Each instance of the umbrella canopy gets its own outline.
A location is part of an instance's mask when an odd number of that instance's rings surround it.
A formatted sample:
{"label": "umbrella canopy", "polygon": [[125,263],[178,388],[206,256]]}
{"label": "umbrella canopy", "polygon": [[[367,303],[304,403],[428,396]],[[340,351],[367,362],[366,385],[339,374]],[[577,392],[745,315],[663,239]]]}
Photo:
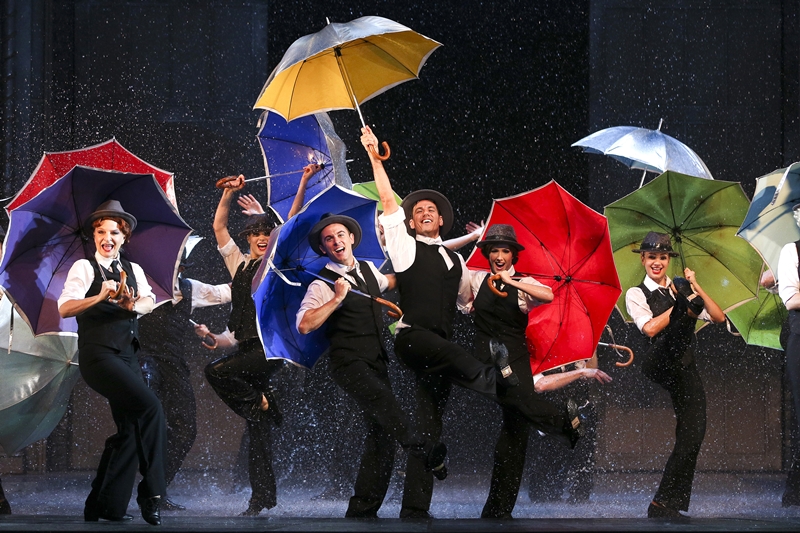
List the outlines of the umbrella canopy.
{"label": "umbrella canopy", "polygon": [[[374,200],[378,202],[377,207],[378,211],[383,211],[383,206],[380,200],[380,196],[374,181],[358,183],[352,184],[352,190],[367,198]],[[402,204],[402,199],[397,194],[392,191],[395,197],[395,199],[398,205]]]}
{"label": "umbrella canopy", "polygon": [[608,155],[621,162],[630,168],[658,173],[662,173],[669,170],[706,179],[713,179],[706,165],[693,150],[676,139],[660,131],[661,122],[657,130],[628,126],[618,126],[601,130],[579,140],[571,146],[582,147],[585,152]]}
{"label": "umbrella canopy", "polygon": [[65,175],[77,165],[98,169],[145,174],[153,174],[159,184],[172,204],[177,207],[174,186],[174,178],[172,173],[165,171],[146,162],[133,154],[113,138],[100,144],[70,151],[58,152],[45,152],[42,158],[31,176],[22,188],[6,207],[9,212],[18,207],[35,196],[41,191]]}
{"label": "umbrella canopy", "polygon": [[[73,335],[49,335],[36,337],[20,316],[15,312],[9,300],[0,294],[0,394],[0,444],[8,455],[13,454],[32,443],[48,436],[65,414],[72,389],[79,377],[78,366],[74,360],[77,356],[77,337]],[[13,323],[13,343],[11,334]]]}
{"label": "umbrella canopy", "polygon": [[[673,172],[666,172],[643,187],[606,207],[605,214],[608,218],[615,263],[624,291],[643,282],[644,273],[639,254],[631,252],[638,248],[645,235],[650,231],[670,234],[675,251],[681,255],[671,260],[668,272],[669,277],[683,276],[683,268],[688,267],[696,272],[698,281],[709,296],[725,311],[755,297],[763,261],[750,245],[735,235],[748,209],[749,202],[738,182],[714,181],[701,179]],[[626,321],[632,320],[625,310],[624,292],[617,305]]]}
{"label": "umbrella canopy", "polygon": [[728,312],[727,315],[747,344],[783,350],[780,341],[781,329],[788,315],[788,311],[779,296],[761,288],[759,288],[756,298],[745,303]]}
{"label": "umbrella canopy", "polygon": [[[486,227],[496,224],[509,224],[514,226],[518,240],[525,248],[514,267],[520,275],[531,276],[552,288],[555,298],[550,304],[538,306],[529,312],[526,333],[531,354],[531,370],[535,374],[572,362],[591,358],[621,290],[612,255],[606,219],[571,195],[555,182],[551,182],[537,189],[511,197],[495,200]],[[490,267],[485,257],[476,248],[467,261],[467,267],[489,271]]]}
{"label": "umbrella canopy", "polygon": [[[792,207],[800,202],[800,163],[795,163],[788,167],[776,170],[756,180],[756,187],[752,201],[737,234],[751,244],[759,253],[772,271],[777,276],[780,251],[785,244],[800,240],[800,231],[793,217]],[[776,188],[782,180],[786,180],[777,195],[777,199],[773,204]]]}
{"label": "umbrella canopy", "polygon": [[296,329],[296,314],[309,284],[317,278],[311,275],[320,271],[328,261],[327,256],[321,256],[312,250],[308,242],[308,236],[312,228],[325,213],[345,215],[358,221],[362,229],[362,240],[353,252],[358,260],[371,260],[378,268],[384,262],[385,256],[379,241],[376,228],[376,202],[338,186],[333,186],[310,201],[299,213],[277,229],[278,233],[272,240],[274,247],[269,251],[268,267],[254,295],[256,305],[259,334],[268,358],[281,358],[310,369],[329,345],[322,328],[303,336]]}
{"label": "umbrella canopy", "polygon": [[151,174],[134,174],[92,169],[78,166],[35,197],[12,211],[0,266],[0,283],[19,311],[37,335],[50,332],[77,332],[77,323],[74,317],[62,319],[58,312],[57,303],[69,270],[76,260],[92,257],[95,252],[93,241],[83,233],[91,233],[91,228],[84,228],[85,220],[102,203],[111,199],[119,201],[124,209],[139,220],[130,240],[123,246],[122,256],[142,266],[159,302],[172,299],[173,289],[183,245],[192,229],[184,222]]}
{"label": "umbrella canopy", "polygon": [[419,34],[404,26],[385,18],[374,16],[365,16],[347,23],[330,23],[319,32],[300,38],[290,46],[267,80],[253,108],[270,109],[289,120],[319,112],[340,109],[356,109],[360,113],[359,105],[401,83],[417,78],[422,67],[431,53],[441,45],[437,42]]}
{"label": "umbrella canopy", "polygon": [[280,215],[283,220],[287,219],[296,194],[303,167],[311,163],[321,164],[323,168],[309,180],[306,190],[306,198],[312,198],[335,183],[349,189],[352,184],[346,165],[346,147],[334,130],[332,122],[326,113],[319,113],[288,122],[279,114],[272,112],[265,112],[262,116],[260,129],[257,137],[262,151],[267,179],[268,204]]}

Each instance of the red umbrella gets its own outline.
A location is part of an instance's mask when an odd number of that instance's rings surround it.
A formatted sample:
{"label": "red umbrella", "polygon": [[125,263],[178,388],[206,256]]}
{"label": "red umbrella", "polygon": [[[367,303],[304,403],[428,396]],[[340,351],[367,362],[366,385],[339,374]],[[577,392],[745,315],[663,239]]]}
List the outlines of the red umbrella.
{"label": "red umbrella", "polygon": [[[525,248],[514,268],[520,276],[531,276],[552,288],[555,298],[550,304],[538,306],[529,312],[526,332],[531,359],[531,370],[535,374],[569,363],[591,358],[608,319],[621,292],[621,287],[614,263],[606,218],[579,201],[554,181],[537,189],[494,201],[486,227],[496,224],[509,224],[514,227],[519,241]],[[467,261],[468,268],[490,271],[487,259],[476,248]]]}
{"label": "red umbrella", "polygon": [[51,185],[70,171],[77,165],[104,170],[112,170],[140,174],[153,174],[156,180],[172,204],[177,207],[175,195],[173,174],[158,168],[137,157],[112,138],[102,143],[92,146],[75,150],[62,152],[45,152],[36,169],[22,188],[5,208],[10,212],[35,196],[45,188]]}

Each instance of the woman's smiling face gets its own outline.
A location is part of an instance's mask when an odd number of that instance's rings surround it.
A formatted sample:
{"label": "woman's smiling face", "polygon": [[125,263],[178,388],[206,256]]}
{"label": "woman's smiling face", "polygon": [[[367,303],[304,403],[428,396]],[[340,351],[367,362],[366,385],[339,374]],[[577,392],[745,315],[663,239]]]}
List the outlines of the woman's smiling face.
{"label": "woman's smiling face", "polygon": [[114,259],[118,256],[120,247],[125,243],[125,237],[118,225],[116,221],[109,219],[103,219],[94,229],[94,241],[97,251],[102,257]]}

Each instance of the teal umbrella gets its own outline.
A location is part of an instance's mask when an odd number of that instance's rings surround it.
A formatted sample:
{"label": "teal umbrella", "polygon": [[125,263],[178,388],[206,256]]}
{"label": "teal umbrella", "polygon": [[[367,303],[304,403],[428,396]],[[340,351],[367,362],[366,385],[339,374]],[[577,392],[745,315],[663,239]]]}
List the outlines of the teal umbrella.
{"label": "teal umbrella", "polygon": [[34,336],[30,328],[12,306],[8,298],[0,296],[0,443],[7,454],[15,453],[32,443],[48,436],[65,414],[73,387],[79,378],[77,362],[77,336],[73,334],[53,334]]}

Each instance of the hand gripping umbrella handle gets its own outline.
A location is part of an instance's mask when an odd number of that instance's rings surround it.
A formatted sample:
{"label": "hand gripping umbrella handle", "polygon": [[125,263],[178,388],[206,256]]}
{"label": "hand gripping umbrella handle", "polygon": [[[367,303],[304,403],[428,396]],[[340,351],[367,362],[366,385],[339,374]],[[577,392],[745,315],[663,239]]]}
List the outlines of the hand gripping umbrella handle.
{"label": "hand gripping umbrella handle", "polygon": [[391,318],[399,319],[403,314],[401,310],[398,306],[391,302],[382,298],[378,297],[373,297],[374,301],[380,304],[390,308],[390,309],[387,313]]}
{"label": "hand gripping umbrella handle", "polygon": [[625,362],[616,362],[614,366],[621,367],[627,367],[631,365],[634,359],[634,354],[632,350],[628,347],[622,345],[602,343],[602,342],[598,345],[606,346],[616,350],[623,350],[629,354],[629,359]]}
{"label": "hand gripping umbrella handle", "polygon": [[202,346],[210,350],[213,350],[217,348],[217,340],[215,335],[209,332],[206,336],[201,339]]}
{"label": "hand gripping umbrella handle", "polygon": [[386,141],[382,141],[381,144],[385,152],[384,156],[380,154],[373,145],[369,144],[368,149],[369,153],[375,158],[381,161],[385,161],[390,157],[391,153],[390,147]]}
{"label": "hand gripping umbrella handle", "polygon": [[126,283],[127,275],[123,269],[120,273],[120,279],[117,290],[113,293],[109,295],[109,298],[115,300],[119,299],[125,291],[127,287]]}
{"label": "hand gripping umbrella handle", "polygon": [[487,283],[491,291],[497,295],[504,298],[508,296],[507,292],[498,290],[495,286],[493,282],[497,280],[501,279],[500,274],[495,274],[487,277]]}

